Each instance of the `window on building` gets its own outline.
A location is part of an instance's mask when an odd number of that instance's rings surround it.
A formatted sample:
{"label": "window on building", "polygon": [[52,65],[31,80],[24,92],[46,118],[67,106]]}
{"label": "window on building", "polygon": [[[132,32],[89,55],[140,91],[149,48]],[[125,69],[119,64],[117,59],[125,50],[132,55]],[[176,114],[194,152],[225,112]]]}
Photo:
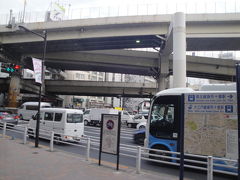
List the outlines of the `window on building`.
{"label": "window on building", "polygon": [[96,76],[92,76],[91,80],[93,81],[97,81],[97,77]]}

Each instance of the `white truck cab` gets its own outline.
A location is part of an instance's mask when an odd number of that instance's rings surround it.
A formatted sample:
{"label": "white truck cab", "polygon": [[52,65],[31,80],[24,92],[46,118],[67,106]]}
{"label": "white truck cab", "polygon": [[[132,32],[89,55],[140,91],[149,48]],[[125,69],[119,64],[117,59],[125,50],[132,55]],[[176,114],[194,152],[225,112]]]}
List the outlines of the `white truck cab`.
{"label": "white truck cab", "polygon": [[84,120],[84,125],[89,125],[100,126],[101,120],[102,113],[103,114],[118,114],[118,110],[107,108],[91,108],[93,109],[88,109],[85,111],[83,116]]}
{"label": "white truck cab", "polygon": [[[91,109],[87,109],[84,113],[84,125],[95,125],[99,126],[101,121],[101,115],[104,114],[118,114],[119,111],[115,109],[103,108],[93,108]],[[131,121],[132,119],[131,115],[126,111],[120,111],[121,113],[121,123],[126,123],[127,121]]]}
{"label": "white truck cab", "polygon": [[[40,131],[41,136],[44,136],[44,138],[49,139],[53,130],[55,137],[60,140],[67,141],[71,141],[80,140],[80,138],[84,135],[84,131],[83,114],[82,110],[73,109],[57,108],[42,108],[40,112]],[[36,120],[32,118],[29,123],[28,130],[28,135],[32,137],[35,136],[32,134],[35,134]]]}

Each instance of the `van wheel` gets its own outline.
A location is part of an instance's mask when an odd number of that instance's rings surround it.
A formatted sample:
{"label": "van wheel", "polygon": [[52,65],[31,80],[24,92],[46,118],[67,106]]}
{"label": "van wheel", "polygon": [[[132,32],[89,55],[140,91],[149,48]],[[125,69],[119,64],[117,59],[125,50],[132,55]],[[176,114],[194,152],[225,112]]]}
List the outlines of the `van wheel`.
{"label": "van wheel", "polygon": [[89,125],[88,121],[86,120],[84,120],[84,124],[85,126]]}
{"label": "van wheel", "polygon": [[130,122],[129,124],[128,122],[127,127],[132,128],[132,124]]}
{"label": "van wheel", "polygon": [[60,135],[58,134],[54,134],[54,144],[58,145],[62,143],[60,141],[62,140]]}

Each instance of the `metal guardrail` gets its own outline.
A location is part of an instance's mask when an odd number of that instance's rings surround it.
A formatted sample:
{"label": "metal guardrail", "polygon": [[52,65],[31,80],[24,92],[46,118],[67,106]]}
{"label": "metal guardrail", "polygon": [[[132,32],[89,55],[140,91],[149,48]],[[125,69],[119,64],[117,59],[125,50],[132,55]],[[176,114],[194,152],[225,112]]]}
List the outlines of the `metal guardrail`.
{"label": "metal guardrail", "polygon": [[[141,173],[141,161],[144,160],[158,163],[162,163],[175,166],[179,166],[180,157],[179,159],[180,152],[174,152],[162,150],[152,149],[139,146],[134,146],[125,144],[121,144],[120,149],[121,150],[120,155],[128,157],[136,158],[136,173]],[[213,180],[213,172],[237,176],[237,173],[221,170],[213,169],[217,167],[221,169],[221,167],[233,169],[237,169],[237,166],[232,165],[221,164],[213,161],[223,161],[227,162],[231,164],[235,163],[237,165],[237,160],[208,156],[189,154],[184,154],[189,157],[184,159],[184,167],[201,170],[207,171],[207,180]],[[55,136],[53,131],[40,130],[39,137],[45,139],[50,140],[49,147],[51,152],[55,151],[54,150],[54,143],[61,143],[81,147],[86,148],[86,152],[85,155],[88,162],[90,159],[90,150],[99,150],[99,140],[93,139],[87,136],[81,138],[80,140],[81,144],[79,144],[79,141],[74,140],[70,142],[59,139],[59,136]],[[6,128],[11,124],[4,123],[0,123],[0,130],[2,126],[2,137],[5,138],[7,130],[10,131],[19,133],[23,134],[23,144],[27,144],[28,131],[28,127],[24,126],[18,126],[21,130],[17,130],[12,128]],[[169,155],[153,154],[149,152],[154,152],[167,154]],[[200,158],[204,160],[196,160],[193,158]],[[32,136],[34,137],[35,133],[33,132]],[[191,163],[193,164],[186,164]]]}

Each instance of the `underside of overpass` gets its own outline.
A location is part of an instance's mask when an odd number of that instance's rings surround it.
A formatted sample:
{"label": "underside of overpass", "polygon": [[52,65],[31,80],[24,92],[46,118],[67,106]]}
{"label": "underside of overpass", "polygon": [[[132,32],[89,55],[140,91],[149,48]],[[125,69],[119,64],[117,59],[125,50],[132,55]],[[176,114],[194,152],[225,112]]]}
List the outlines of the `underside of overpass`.
{"label": "underside of overpass", "polygon": [[[65,80],[45,80],[45,95],[68,95],[91,96],[95,96],[118,97],[137,97],[148,98],[153,96],[157,91],[155,84],[137,83],[110,82],[88,81]],[[24,79],[26,80],[21,80],[20,91],[22,93],[29,93],[38,94],[38,89],[39,89],[37,85],[33,85],[35,80],[28,80]],[[1,87],[0,92],[7,92],[9,87],[10,79],[5,78],[0,80],[0,85]]]}

